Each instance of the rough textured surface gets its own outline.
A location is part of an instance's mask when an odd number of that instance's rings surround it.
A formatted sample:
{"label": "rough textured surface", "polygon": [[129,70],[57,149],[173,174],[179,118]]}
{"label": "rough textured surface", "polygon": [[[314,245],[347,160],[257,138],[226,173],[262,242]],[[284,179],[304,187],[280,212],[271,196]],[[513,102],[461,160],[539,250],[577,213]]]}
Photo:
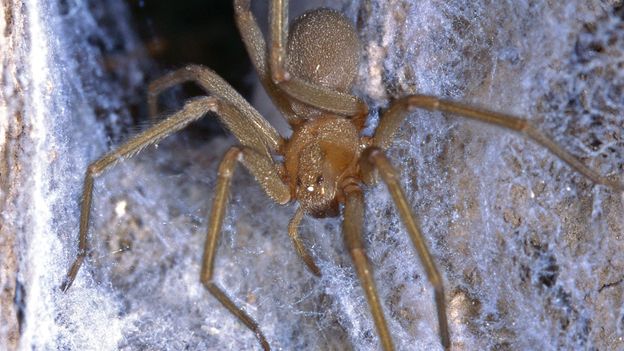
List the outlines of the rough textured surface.
{"label": "rough textured surface", "polygon": [[[118,135],[128,117],[127,111],[138,97],[135,88],[143,85],[141,69],[137,62],[138,48],[124,16],[125,8],[118,2],[107,2],[105,7],[97,2],[75,2],[58,4],[44,1],[2,1],[0,24],[2,36],[0,47],[2,53],[0,107],[0,164],[2,220],[0,226],[0,349],[63,349],[59,343],[70,330],[63,312],[65,297],[58,294],[59,279],[66,271],[65,245],[77,226],[76,207],[83,172],[88,161],[106,150],[107,136],[104,125],[108,128],[109,135]],[[105,348],[115,349],[116,340],[107,346],[105,339],[115,329],[105,330],[111,322],[101,318],[100,327],[86,330]],[[90,302],[107,298],[92,292]],[[109,308],[102,307],[103,315],[115,318]]]}
{"label": "rough textured surface", "polygon": [[[18,228],[19,253],[18,280],[24,287],[25,322],[20,344],[23,349],[260,349],[253,335],[222,308],[198,283],[199,268],[217,162],[231,140],[217,139],[205,144],[184,135],[167,140],[108,172],[96,182],[91,235],[94,250],[67,295],[56,290],[76,251],[79,194],[84,167],[107,149],[106,131],[125,115],[119,81],[131,86],[142,84],[141,68],[128,61],[111,76],[97,69],[101,51],[90,49],[90,41],[74,41],[82,32],[96,30],[93,23],[103,9],[75,1],[64,10],[32,0],[24,7],[33,21],[29,28],[32,53],[25,77],[32,79],[24,93],[30,105],[22,110],[29,137],[20,151],[24,193],[15,208],[3,209],[5,227]],[[409,119],[389,153],[404,177],[403,183],[445,280],[454,349],[623,349],[624,212],[622,195],[587,182],[537,145],[501,130],[439,114],[417,112]],[[622,78],[622,16],[609,2],[532,2],[396,1],[366,0],[336,7],[357,23],[364,49],[357,91],[371,103],[371,125],[392,99],[414,92],[436,94],[528,117],[594,169],[621,179],[624,163]],[[275,349],[378,349],[376,333],[341,237],[339,219],[304,219],[301,231],[324,275],[317,280],[299,263],[285,232],[295,207],[272,205],[245,171],[237,173],[217,260],[219,280],[231,296],[256,318]],[[383,184],[367,191],[366,240],[391,330],[399,350],[440,349],[432,293]],[[108,40],[123,38],[123,50],[132,51],[133,36],[124,29],[117,33],[100,33],[106,49]],[[110,2],[123,29],[123,11]]]}
{"label": "rough textured surface", "polygon": [[[391,154],[401,162],[406,186],[442,270],[446,275],[454,344],[463,349],[622,349],[622,210],[622,195],[590,184],[536,145],[501,130],[437,114],[416,113]],[[622,134],[621,62],[622,38],[615,28],[622,23],[621,13],[615,13],[604,3],[569,3],[562,5],[543,2],[481,5],[432,1],[415,3],[391,2],[384,5],[370,4],[369,13],[392,13],[372,23],[383,32],[371,31],[368,43],[369,63],[364,88],[371,95],[383,99],[419,92],[445,96],[528,117],[568,149],[604,174],[622,175]],[[400,302],[388,308],[399,317],[401,340],[420,340],[422,349],[436,341],[433,308],[425,308],[431,295],[414,293],[424,288],[420,269],[395,280],[388,294]],[[399,266],[388,263],[407,255],[408,241],[398,236],[396,247],[379,250],[381,266]],[[385,213],[375,207],[369,211],[381,214],[373,219],[378,230],[399,225],[394,217],[384,219]],[[417,277],[409,286],[400,284],[406,277]],[[407,28],[396,25],[405,19],[413,24]],[[388,241],[385,235],[371,242]],[[398,49],[388,55],[386,47]]]}
{"label": "rough textured surface", "polygon": [[19,38],[27,39],[24,20],[18,15],[23,8],[19,4],[7,2],[0,9],[0,52],[6,53],[0,57],[0,83],[2,87],[0,91],[0,209],[2,216],[0,222],[0,345],[8,349],[14,349],[17,345],[19,337],[19,308],[15,301],[19,290],[16,277],[17,273],[18,236],[19,224],[8,220],[7,213],[16,211],[15,199],[19,193],[19,183],[22,178],[21,170],[18,166],[19,146],[17,140],[22,133],[21,126],[22,117],[20,111],[24,104],[24,98],[18,93],[23,87],[17,79],[20,64],[27,52],[20,44]]}

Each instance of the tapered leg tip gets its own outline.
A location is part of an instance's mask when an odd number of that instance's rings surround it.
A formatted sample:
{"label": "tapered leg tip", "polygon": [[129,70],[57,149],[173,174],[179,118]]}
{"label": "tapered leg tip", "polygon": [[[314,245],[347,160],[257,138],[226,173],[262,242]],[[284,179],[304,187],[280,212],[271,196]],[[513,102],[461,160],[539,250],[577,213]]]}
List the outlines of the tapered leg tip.
{"label": "tapered leg tip", "polygon": [[63,282],[59,288],[62,291],[60,292],[66,293],[69,288],[71,287],[72,283],[66,278]]}

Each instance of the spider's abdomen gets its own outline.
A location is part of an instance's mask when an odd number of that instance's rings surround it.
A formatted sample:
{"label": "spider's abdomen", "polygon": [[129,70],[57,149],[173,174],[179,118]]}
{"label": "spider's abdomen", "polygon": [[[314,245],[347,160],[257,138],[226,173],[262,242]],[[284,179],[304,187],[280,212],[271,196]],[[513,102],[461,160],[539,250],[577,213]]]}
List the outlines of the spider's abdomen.
{"label": "spider's abdomen", "polygon": [[292,198],[298,200],[302,207],[310,214],[317,217],[326,217],[338,215],[338,205],[342,198],[340,182],[348,177],[356,177],[358,172],[357,163],[360,153],[358,132],[350,121],[341,117],[325,115],[317,119],[311,120],[295,130],[292,137],[288,142],[284,151],[286,173],[291,190]]}
{"label": "spider's abdomen", "polygon": [[357,73],[358,63],[360,52],[360,42],[353,24],[340,13],[329,9],[322,8],[304,13],[294,21],[290,29],[287,47],[288,67],[291,72],[301,79],[343,92],[348,92],[351,88]]}

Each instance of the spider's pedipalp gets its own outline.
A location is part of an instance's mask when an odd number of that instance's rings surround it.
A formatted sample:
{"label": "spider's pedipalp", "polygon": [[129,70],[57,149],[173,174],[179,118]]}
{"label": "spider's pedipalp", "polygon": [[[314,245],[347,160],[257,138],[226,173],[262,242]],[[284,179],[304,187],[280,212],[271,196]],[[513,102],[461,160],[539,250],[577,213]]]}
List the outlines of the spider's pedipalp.
{"label": "spider's pedipalp", "polygon": [[320,270],[311,255],[301,240],[298,231],[298,227],[305,214],[305,210],[301,207],[299,207],[296,212],[294,216],[288,226],[288,233],[292,241],[296,251],[299,256],[306,265],[310,271],[312,273],[318,277],[322,276]]}

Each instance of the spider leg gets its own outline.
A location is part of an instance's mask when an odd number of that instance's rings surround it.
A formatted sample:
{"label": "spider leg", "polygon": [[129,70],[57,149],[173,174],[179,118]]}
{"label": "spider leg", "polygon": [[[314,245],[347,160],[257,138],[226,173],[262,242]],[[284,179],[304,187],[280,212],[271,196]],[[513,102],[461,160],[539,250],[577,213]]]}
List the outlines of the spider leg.
{"label": "spider leg", "polygon": [[[221,101],[216,97],[202,97],[195,99],[189,100],[182,109],[161,122],[134,137],[89,165],[85,175],[81,203],[81,209],[79,229],[79,246],[77,256],[61,286],[61,291],[67,291],[72,284],[89,250],[87,238],[90,215],[94,179],[121,160],[132,157],[146,147],[185,127],[192,122],[202,117],[210,111],[218,113],[223,121],[240,118],[240,111]],[[289,202],[290,194],[288,187],[282,183],[277,170],[271,159],[256,151],[246,148],[248,156],[245,162],[251,172],[271,198],[279,203]]]}
{"label": "spider leg", "polygon": [[363,211],[364,211],[362,190],[358,186],[351,185],[346,187],[345,191],[346,199],[344,208],[343,229],[343,233],[346,245],[350,253],[360,281],[366,296],[380,340],[381,345],[385,351],[394,350],[392,339],[388,329],[373,277],[372,270],[362,241],[363,225]]}
{"label": "spider leg", "polygon": [[272,151],[276,151],[284,141],[274,128],[236,91],[224,80],[209,68],[199,65],[189,65],[181,69],[169,73],[151,83],[148,88],[148,105],[151,116],[157,114],[157,97],[163,91],[173,86],[190,81],[195,82],[206,91],[209,95],[216,96],[232,105],[239,113],[222,121],[243,145],[251,147],[259,151],[263,151],[268,157]]}
{"label": "spider leg", "polygon": [[292,109],[288,99],[276,85],[272,81],[267,69],[266,60],[266,44],[262,33],[253,14],[250,9],[250,0],[234,0],[235,17],[238,28],[249,55],[264,88],[280,111],[286,118],[290,122],[298,119]]}
{"label": "spider leg", "polygon": [[381,149],[375,147],[371,147],[365,150],[360,160],[363,172],[370,172],[374,168],[378,169],[396,205],[402,220],[409,234],[415,248],[425,269],[428,278],[434,289],[435,301],[436,301],[439,326],[439,332],[442,344],[445,349],[450,349],[450,338],[446,312],[444,288],[440,274],[437,269],[434,261],[430,254],[416,219],[412,212],[401,187],[399,183],[399,176],[388,160]]}
{"label": "spider leg", "polygon": [[299,236],[298,231],[298,227],[305,213],[305,212],[300,206],[296,212],[293,218],[288,226],[288,233],[292,241],[296,251],[299,256],[306,265],[310,271],[312,273],[318,277],[322,276],[319,267],[315,264],[314,260],[302,242]]}
{"label": "spider leg", "polygon": [[[233,147],[228,150],[219,166],[218,173],[218,177],[213,205],[211,211],[207,238],[205,245],[200,279],[202,283],[215,298],[255,334],[264,350],[270,350],[268,342],[259,327],[257,322],[233,302],[217,284],[213,279],[215,257],[226,206],[228,201],[228,194],[237,161],[243,163],[254,175],[259,172],[252,170],[256,166],[252,166],[258,162],[252,163],[247,162],[251,158],[262,158],[262,155],[255,153],[249,153],[249,148]],[[283,184],[286,191],[288,190],[287,186]]]}
{"label": "spider leg", "polygon": [[81,266],[88,251],[88,247],[87,236],[92,198],[92,194],[94,179],[106,170],[121,160],[132,156],[144,148],[181,129],[188,124],[204,115],[210,110],[216,108],[217,102],[215,98],[206,98],[189,100],[182,109],[167,119],[157,124],[129,140],[113,151],[108,153],[89,165],[85,175],[81,200],[81,212],[79,226],[79,247],[77,256],[68,273],[61,287],[61,291],[67,291],[72,284],[78,271]]}
{"label": "spider leg", "polygon": [[551,137],[539,131],[530,121],[512,116],[478,108],[455,102],[422,95],[412,95],[400,99],[393,103],[382,117],[378,128],[373,139],[373,145],[385,149],[389,147],[396,131],[401,125],[407,114],[415,109],[424,109],[432,111],[436,110],[495,125],[517,132],[543,146],[573,169],[595,183],[605,185],[619,192],[624,192],[624,184],[604,177],[588,167],[553,141]]}
{"label": "spider leg", "polygon": [[367,114],[368,108],[364,101],[353,95],[340,92],[318,85],[309,83],[291,74],[286,68],[286,61],[285,40],[288,36],[288,0],[272,0],[270,14],[270,37],[269,68],[272,80],[283,91],[290,96],[300,101],[313,107],[346,116],[355,116],[352,118],[361,118]]}

